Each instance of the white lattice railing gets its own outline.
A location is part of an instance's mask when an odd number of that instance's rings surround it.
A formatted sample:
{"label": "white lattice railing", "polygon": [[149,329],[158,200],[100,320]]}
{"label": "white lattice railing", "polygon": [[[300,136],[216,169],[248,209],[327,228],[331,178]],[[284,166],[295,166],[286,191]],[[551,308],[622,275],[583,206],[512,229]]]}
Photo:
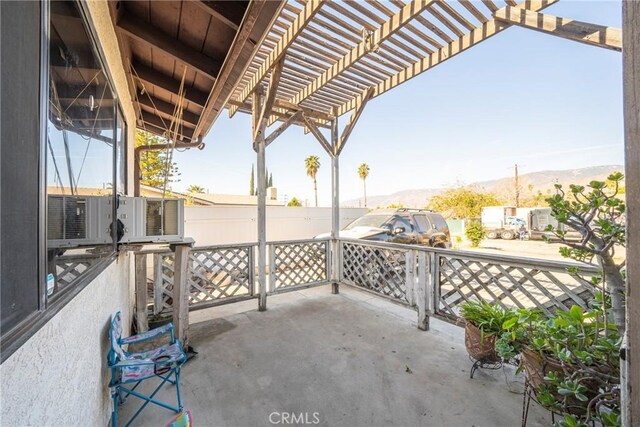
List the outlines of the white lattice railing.
{"label": "white lattice railing", "polygon": [[329,239],[313,239],[307,240],[272,242],[268,243],[269,253],[269,293],[277,293],[295,289],[328,283],[329,271]]}
{"label": "white lattice railing", "polygon": [[[506,307],[538,309],[548,313],[558,310],[566,310],[575,304],[585,307],[598,291],[590,279],[599,272],[597,268],[580,264],[481,253],[349,239],[338,239],[337,274],[332,275],[331,257],[332,245],[328,238],[290,241],[267,242],[266,286],[270,295],[336,281],[367,291],[417,310],[419,327],[427,329],[430,315],[453,321],[458,320],[460,307],[464,301],[481,300]],[[253,243],[243,245],[198,247],[190,249],[188,281],[190,309],[198,309],[253,298],[259,294],[256,266],[257,245]],[[146,301],[149,313],[160,314],[171,311],[173,300],[173,253],[162,251],[147,251],[136,255],[137,261],[150,254],[154,261],[151,275],[146,270],[146,264],[137,266],[137,274],[144,282],[137,289],[148,292]]]}
{"label": "white lattice railing", "polygon": [[340,239],[341,261],[339,282],[372,292],[417,309],[419,313],[419,324],[426,326],[427,316],[436,316],[454,321],[458,320],[461,303],[466,301],[481,300],[504,307],[537,309],[550,314],[556,310],[567,310],[575,304],[585,308],[598,291],[591,280],[598,272],[598,268],[581,264],[443,249],[346,239]]}

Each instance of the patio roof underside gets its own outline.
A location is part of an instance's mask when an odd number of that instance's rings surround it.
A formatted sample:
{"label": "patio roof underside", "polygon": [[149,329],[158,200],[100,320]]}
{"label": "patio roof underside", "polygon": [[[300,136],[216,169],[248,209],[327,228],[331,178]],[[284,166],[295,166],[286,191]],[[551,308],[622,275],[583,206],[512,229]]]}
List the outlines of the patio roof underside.
{"label": "patio roof underside", "polygon": [[[535,23],[529,26],[542,28],[551,17],[535,14],[559,0],[491,0],[475,1],[467,0],[445,1],[421,0],[353,1],[288,0],[234,92],[228,105],[230,117],[237,111],[251,113],[252,91],[262,85],[271,109],[267,124],[288,120],[290,124],[328,126],[327,122],[352,110],[352,121],[356,119],[362,106],[370,99],[374,98],[512,26],[530,23],[532,17]],[[564,20],[550,23],[557,35],[614,49],[608,45],[611,34],[608,28]],[[267,88],[270,80],[276,82],[274,94]]]}
{"label": "patio roof underside", "polygon": [[[177,140],[185,142],[195,142],[216,119],[252,58],[256,47],[262,40],[283,5],[280,1],[165,1],[130,0],[132,1],[110,1],[110,9],[129,82],[129,86],[137,116],[137,127],[159,135],[175,136],[169,129],[177,129]],[[183,88],[183,101],[179,102],[181,84]],[[172,127],[172,120],[179,124]]]}

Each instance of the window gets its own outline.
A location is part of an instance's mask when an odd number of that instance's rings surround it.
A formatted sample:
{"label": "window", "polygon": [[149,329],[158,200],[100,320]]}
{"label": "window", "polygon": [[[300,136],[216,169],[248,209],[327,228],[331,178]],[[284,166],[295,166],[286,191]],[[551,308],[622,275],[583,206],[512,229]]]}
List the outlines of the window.
{"label": "window", "polygon": [[[37,330],[36,325],[74,296],[76,292],[111,260],[115,252],[117,231],[112,226],[118,194],[124,194],[126,186],[126,126],[109,79],[95,45],[81,4],[74,1],[53,1],[49,2],[2,2],[2,59],[21,62],[12,74],[2,71],[2,102],[13,100],[16,118],[2,110],[2,141],[17,140],[23,142],[16,154],[5,156],[5,143],[2,147],[2,327],[3,361],[8,335],[13,340],[17,330]],[[14,52],[6,39],[30,44]],[[12,199],[5,198],[5,185],[9,188],[16,186],[19,191],[8,192]],[[15,274],[5,273],[5,265],[15,264]],[[5,244],[9,239],[18,250],[6,251]],[[35,127],[24,117],[41,117],[40,124],[34,119]],[[16,129],[13,133],[4,131],[9,123]],[[5,171],[5,160],[13,162],[13,166]],[[41,37],[33,28],[43,28]]]}
{"label": "window", "polygon": [[425,232],[431,229],[432,228],[428,220],[426,215],[422,214],[417,214],[419,215],[414,215],[414,218],[418,227],[421,232]]}
{"label": "window", "polygon": [[440,232],[447,233],[448,231],[448,226],[442,215],[432,214],[430,217],[431,221],[436,229]]}
{"label": "window", "polygon": [[399,216],[394,216],[391,222],[392,230],[396,230],[395,229],[400,227],[404,228],[405,232],[409,232],[413,231],[413,227],[410,222],[406,218]]}

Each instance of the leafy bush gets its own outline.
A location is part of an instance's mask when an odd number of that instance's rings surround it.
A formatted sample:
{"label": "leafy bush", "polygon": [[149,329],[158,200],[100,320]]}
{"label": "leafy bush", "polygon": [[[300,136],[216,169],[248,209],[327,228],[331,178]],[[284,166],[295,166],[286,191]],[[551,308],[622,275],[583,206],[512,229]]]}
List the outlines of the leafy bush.
{"label": "leafy bush", "polygon": [[470,242],[472,247],[478,247],[480,243],[486,236],[486,230],[482,224],[478,222],[472,222],[465,227],[465,235]]}

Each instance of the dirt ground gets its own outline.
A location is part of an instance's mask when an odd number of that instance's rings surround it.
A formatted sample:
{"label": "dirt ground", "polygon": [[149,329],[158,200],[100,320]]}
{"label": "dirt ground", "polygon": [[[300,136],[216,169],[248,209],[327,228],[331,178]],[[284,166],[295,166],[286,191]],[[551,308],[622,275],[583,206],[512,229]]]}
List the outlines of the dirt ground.
{"label": "dirt ground", "polygon": [[[506,240],[498,239],[492,240],[486,239],[481,242],[479,248],[472,248],[468,242],[457,243],[454,236],[454,249],[476,251],[506,255],[508,255],[564,261],[571,261],[570,259],[564,258],[559,254],[559,249],[562,245],[559,243],[548,243],[543,241],[531,240]],[[616,253],[616,258],[624,259],[624,248],[619,248]]]}

